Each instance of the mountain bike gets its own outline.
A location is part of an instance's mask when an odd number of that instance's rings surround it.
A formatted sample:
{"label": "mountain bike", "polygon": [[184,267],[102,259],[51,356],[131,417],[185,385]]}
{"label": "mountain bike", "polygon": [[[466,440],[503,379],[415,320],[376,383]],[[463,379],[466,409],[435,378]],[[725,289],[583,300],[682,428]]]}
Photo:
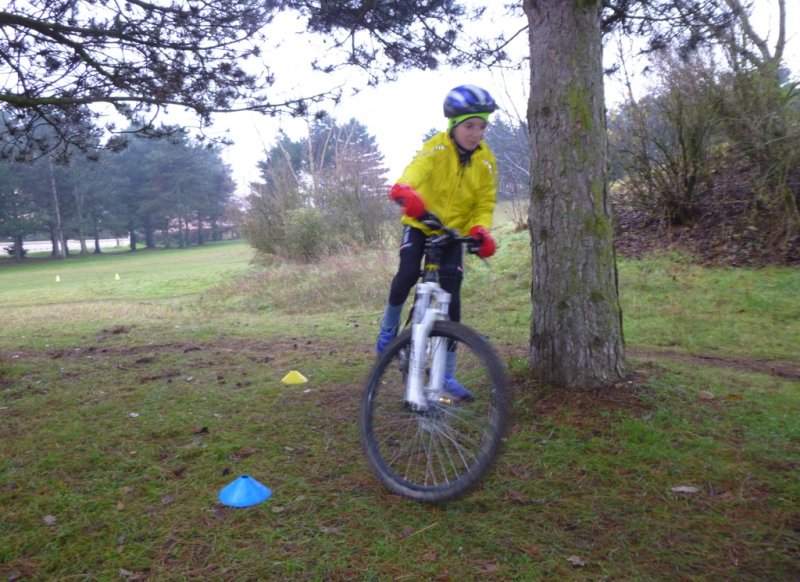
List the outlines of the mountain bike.
{"label": "mountain bike", "polygon": [[[510,405],[505,367],[488,341],[471,328],[448,319],[450,296],[439,284],[439,272],[442,250],[449,244],[465,244],[469,252],[477,252],[477,241],[446,228],[435,215],[428,212],[419,220],[436,231],[426,239],[421,283],[417,284],[409,325],[389,344],[376,361],[365,384],[359,419],[361,440],[369,464],[385,487],[394,493],[420,502],[441,503],[463,495],[481,480],[497,457],[510,416]],[[444,386],[445,372],[457,375],[458,380],[473,396],[467,400],[460,400],[449,395]]]}

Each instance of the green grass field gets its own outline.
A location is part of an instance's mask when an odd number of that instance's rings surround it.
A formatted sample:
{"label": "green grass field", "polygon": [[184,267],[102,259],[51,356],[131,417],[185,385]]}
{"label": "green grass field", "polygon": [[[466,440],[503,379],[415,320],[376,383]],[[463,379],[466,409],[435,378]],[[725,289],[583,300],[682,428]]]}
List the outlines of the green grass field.
{"label": "green grass field", "polygon": [[[515,417],[502,456],[485,482],[468,497],[441,507],[421,506],[385,493],[361,455],[356,421],[361,385],[372,362],[375,331],[394,266],[392,251],[339,255],[319,265],[255,264],[245,242],[229,242],[182,250],[162,250],[0,266],[0,578],[7,580],[792,580],[800,579],[800,355],[800,272],[796,269],[707,269],[670,254],[619,263],[628,360],[634,372],[629,381],[601,393],[568,393],[539,385],[526,374],[530,273],[527,234],[501,233],[502,248],[489,266],[470,260],[464,292],[464,321],[488,335],[510,365]],[[220,489],[245,473],[272,488],[272,498],[252,508],[236,509],[218,503]],[[299,370],[310,382],[288,386],[280,381],[290,370]]]}

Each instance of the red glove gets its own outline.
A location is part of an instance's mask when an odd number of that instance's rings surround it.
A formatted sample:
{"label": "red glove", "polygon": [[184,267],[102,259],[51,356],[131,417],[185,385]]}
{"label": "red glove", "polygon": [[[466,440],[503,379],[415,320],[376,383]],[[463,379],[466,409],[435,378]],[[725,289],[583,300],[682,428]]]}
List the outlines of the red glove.
{"label": "red glove", "polygon": [[420,218],[425,212],[425,208],[424,203],[417,192],[408,185],[397,183],[391,189],[389,193],[389,198],[394,202],[402,206],[404,214],[412,218]]}
{"label": "red glove", "polygon": [[478,244],[477,253],[480,258],[487,258],[493,256],[496,250],[496,245],[495,241],[489,232],[485,227],[478,225],[471,227],[469,232],[469,236],[475,239]]}

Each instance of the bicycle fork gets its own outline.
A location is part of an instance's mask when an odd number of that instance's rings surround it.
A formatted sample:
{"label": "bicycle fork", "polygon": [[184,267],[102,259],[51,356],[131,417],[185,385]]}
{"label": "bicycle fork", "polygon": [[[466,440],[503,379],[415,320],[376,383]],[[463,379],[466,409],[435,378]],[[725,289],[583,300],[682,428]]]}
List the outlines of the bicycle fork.
{"label": "bicycle fork", "polygon": [[429,347],[428,341],[435,322],[443,319],[447,320],[451,295],[434,282],[418,283],[416,294],[418,300],[412,324],[411,350],[409,362],[409,371],[405,391],[405,400],[415,411],[426,411],[430,403],[425,393],[437,394],[442,392],[447,356],[447,341],[438,341],[432,346],[431,365],[428,376],[428,385],[425,384],[426,372],[426,363]]}

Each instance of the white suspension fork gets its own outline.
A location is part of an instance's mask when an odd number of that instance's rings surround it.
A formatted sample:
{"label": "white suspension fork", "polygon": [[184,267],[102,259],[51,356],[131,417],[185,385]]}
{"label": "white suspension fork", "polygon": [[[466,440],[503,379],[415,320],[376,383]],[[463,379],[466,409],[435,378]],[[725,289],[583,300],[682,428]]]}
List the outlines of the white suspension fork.
{"label": "white suspension fork", "polygon": [[426,358],[428,350],[428,341],[435,321],[448,318],[450,296],[437,282],[424,282],[417,285],[416,293],[418,298],[412,325],[412,338],[405,398],[414,410],[428,410],[428,400],[425,395],[426,390],[435,393],[441,393],[447,354],[447,340],[438,341],[434,347],[435,351],[431,356],[431,366],[429,384],[425,386]]}

